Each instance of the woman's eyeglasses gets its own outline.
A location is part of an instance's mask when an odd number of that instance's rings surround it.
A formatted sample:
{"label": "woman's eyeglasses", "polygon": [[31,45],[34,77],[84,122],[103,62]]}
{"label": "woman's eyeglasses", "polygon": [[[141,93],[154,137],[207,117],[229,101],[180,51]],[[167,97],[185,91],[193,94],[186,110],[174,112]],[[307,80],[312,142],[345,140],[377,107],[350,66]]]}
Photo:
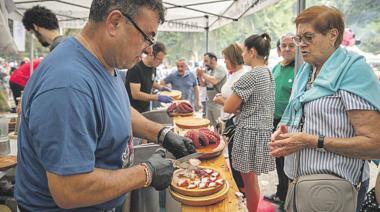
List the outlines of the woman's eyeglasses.
{"label": "woman's eyeglasses", "polygon": [[313,39],[314,38],[316,33],[310,32],[306,32],[302,35],[297,35],[293,37],[292,38],[294,42],[297,46],[300,46],[302,42],[307,45],[311,44]]}

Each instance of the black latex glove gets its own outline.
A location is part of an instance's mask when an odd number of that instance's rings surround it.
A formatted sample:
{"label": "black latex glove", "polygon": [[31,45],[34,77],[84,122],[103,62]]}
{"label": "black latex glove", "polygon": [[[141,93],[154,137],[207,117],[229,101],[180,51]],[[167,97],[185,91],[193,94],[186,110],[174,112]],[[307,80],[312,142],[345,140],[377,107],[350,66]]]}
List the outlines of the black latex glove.
{"label": "black latex glove", "polygon": [[167,151],[161,148],[160,148],[155,151],[155,152],[148,160],[144,162],[148,167],[149,168],[152,175],[152,181],[150,185],[151,186],[153,187],[157,190],[162,190],[168,187],[171,183],[174,170],[173,163],[169,160],[165,159],[166,152]]}
{"label": "black latex glove", "polygon": [[181,136],[175,133],[170,131],[166,135],[163,142],[163,147],[165,148],[173,154],[177,159],[182,157],[196,152],[194,144],[193,144],[191,139]]}

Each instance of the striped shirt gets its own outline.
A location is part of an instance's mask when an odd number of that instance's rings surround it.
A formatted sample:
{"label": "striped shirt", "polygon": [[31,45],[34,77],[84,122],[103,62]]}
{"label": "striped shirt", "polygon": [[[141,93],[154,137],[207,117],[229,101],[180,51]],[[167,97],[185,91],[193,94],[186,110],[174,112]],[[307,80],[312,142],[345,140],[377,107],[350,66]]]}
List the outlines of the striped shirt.
{"label": "striped shirt", "polygon": [[[355,132],[346,111],[353,110],[377,110],[372,105],[362,98],[354,94],[339,89],[333,96],[326,96],[304,104],[304,132],[308,134],[317,135],[323,135],[327,137],[338,138],[347,138],[355,136]],[[300,164],[298,172],[298,176],[316,174],[334,174],[343,178],[354,184],[358,184],[363,164],[363,160],[346,157],[332,152],[328,152],[323,149],[304,149],[300,151]],[[286,174],[290,179],[294,178],[294,154],[285,157],[285,165],[284,170]],[[361,181],[369,179],[369,167],[366,161],[363,174]],[[300,132],[299,128],[289,128],[289,132]]]}

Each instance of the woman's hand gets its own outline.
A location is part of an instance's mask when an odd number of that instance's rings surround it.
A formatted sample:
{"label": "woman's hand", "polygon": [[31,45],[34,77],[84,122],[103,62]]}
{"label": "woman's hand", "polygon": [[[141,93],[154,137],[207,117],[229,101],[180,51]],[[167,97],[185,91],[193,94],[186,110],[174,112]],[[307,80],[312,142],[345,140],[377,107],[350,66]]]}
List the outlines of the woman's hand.
{"label": "woman's hand", "polygon": [[300,132],[296,133],[287,133],[287,129],[285,126],[281,126],[276,132],[272,134],[272,139],[271,137],[272,142],[269,144],[270,152],[272,156],[277,157],[286,156],[305,148],[313,148],[317,145],[318,136],[311,135],[304,133]]}
{"label": "woman's hand", "polygon": [[221,105],[224,105],[225,98],[219,93],[218,94],[217,93],[213,99],[214,102]]}

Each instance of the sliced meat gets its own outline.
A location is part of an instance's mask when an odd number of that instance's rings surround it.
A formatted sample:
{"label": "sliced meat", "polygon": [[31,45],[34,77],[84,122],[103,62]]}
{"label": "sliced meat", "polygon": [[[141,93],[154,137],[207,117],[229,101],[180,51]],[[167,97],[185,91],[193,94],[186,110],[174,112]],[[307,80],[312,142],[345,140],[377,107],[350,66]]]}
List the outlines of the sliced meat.
{"label": "sliced meat", "polygon": [[210,175],[213,177],[218,177],[219,175],[219,173],[218,172],[214,172]]}
{"label": "sliced meat", "polygon": [[198,186],[199,189],[202,189],[207,188],[208,184],[209,183],[203,182],[201,182]]}
{"label": "sliced meat", "polygon": [[208,184],[208,188],[216,187],[217,184],[214,182],[212,182]]}
{"label": "sliced meat", "polygon": [[189,185],[189,183],[188,179],[179,179],[177,183],[177,185],[181,187],[185,187]]}
{"label": "sliced meat", "polygon": [[219,185],[223,185],[224,183],[224,179],[219,179],[214,182]]}
{"label": "sliced meat", "polygon": [[188,185],[187,188],[189,189],[193,189],[197,187],[198,186],[192,183]]}

